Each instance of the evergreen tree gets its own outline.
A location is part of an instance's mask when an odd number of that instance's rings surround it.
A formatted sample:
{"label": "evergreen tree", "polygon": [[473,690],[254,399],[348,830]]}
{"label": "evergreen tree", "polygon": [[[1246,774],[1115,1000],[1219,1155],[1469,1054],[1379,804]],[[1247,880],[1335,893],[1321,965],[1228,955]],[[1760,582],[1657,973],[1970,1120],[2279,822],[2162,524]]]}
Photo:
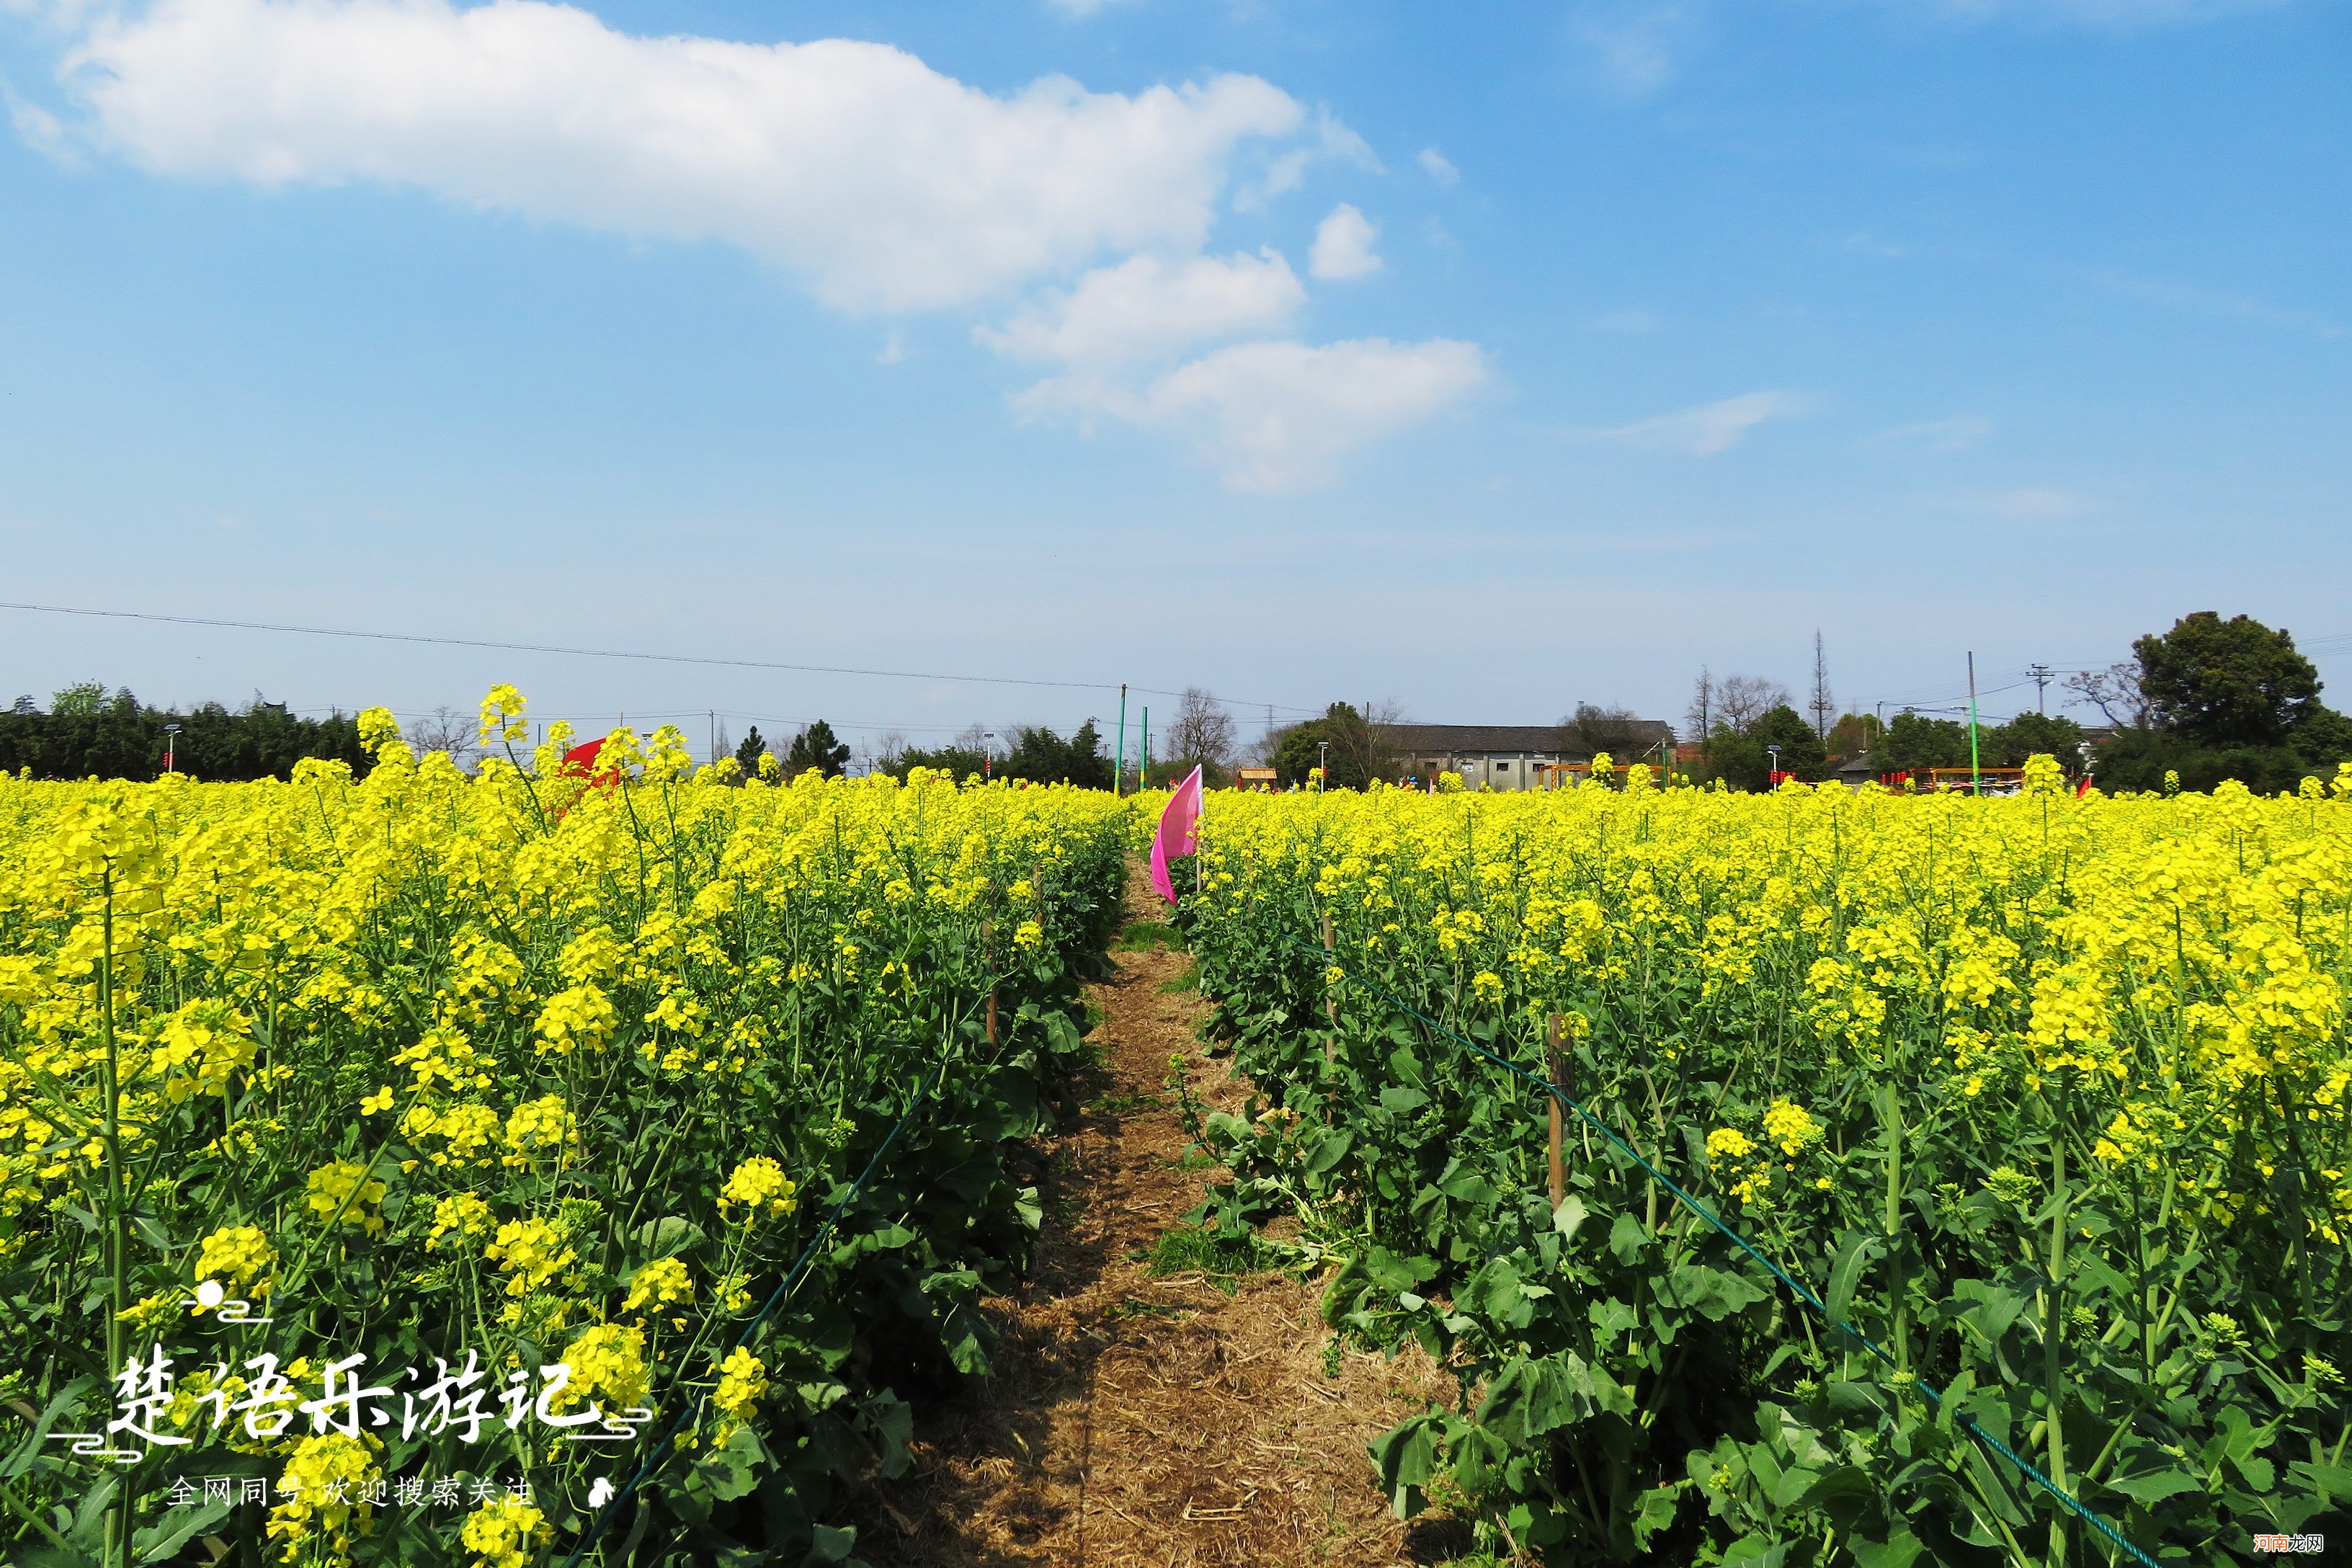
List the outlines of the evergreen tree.
{"label": "evergreen tree", "polygon": [[734,752],[735,759],[746,779],[757,776],[759,760],[767,746],[756,724],[751,727],[743,740]]}
{"label": "evergreen tree", "polygon": [[851,754],[851,747],[839,741],[827,721],[819,719],[795,737],[783,762],[783,770],[788,778],[813,769],[828,778],[840,777]]}

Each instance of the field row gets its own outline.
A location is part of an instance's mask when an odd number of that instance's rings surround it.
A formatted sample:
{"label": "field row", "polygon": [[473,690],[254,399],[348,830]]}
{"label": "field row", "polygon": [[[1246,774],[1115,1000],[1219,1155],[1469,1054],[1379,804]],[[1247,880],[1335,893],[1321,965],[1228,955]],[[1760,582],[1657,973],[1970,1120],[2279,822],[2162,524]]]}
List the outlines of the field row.
{"label": "field row", "polygon": [[558,743],[467,777],[371,721],[372,773],[306,762],[285,784],[1,784],[0,1010],[0,1392],[19,1412],[1,1469],[14,1562],[143,1561],[515,1564],[574,1550],[603,1522],[604,1563],[837,1560],[851,1542],[823,1521],[838,1481],[897,1472],[911,1426],[896,1387],[986,1366],[990,1340],[975,1304],[1022,1263],[1040,1212],[1012,1156],[1083,1052],[1079,981],[1100,963],[1122,877],[1121,807],[1108,795],[1056,788],[961,788],[940,778],[738,786],[688,771],[673,736],[607,749],[625,786],[562,776]]}
{"label": "field row", "polygon": [[[1371,794],[1217,800],[1179,883],[1204,988],[1261,1099],[1207,1129],[1235,1176],[1214,1199],[1219,1222],[1235,1231],[1286,1211],[1344,1266],[1326,1301],[1335,1329],[1375,1344],[1414,1336],[1461,1373],[1465,1403],[1408,1419],[1377,1447],[1381,1479],[1406,1512],[1436,1500],[1478,1513],[1496,1550],[1534,1550],[1554,1563],[2030,1563],[2126,1561],[2126,1549],[2054,1495],[2074,1496],[2151,1558],[2207,1563],[2352,1500],[2347,1459],[2347,1235],[2352,1235],[2352,1062],[2342,1010],[2352,947],[2352,804],[2246,795],[2080,801],[2044,786],[2018,800],[1918,799],[1795,786],[1765,797],[1644,787],[1517,797]],[[1566,1116],[1562,1203],[1551,1201],[1546,1093],[1470,1047],[1546,1079],[1557,1026],[1565,1088],[1605,1130]],[[1736,1245],[1711,1214],[1818,1298],[1817,1310]]]}

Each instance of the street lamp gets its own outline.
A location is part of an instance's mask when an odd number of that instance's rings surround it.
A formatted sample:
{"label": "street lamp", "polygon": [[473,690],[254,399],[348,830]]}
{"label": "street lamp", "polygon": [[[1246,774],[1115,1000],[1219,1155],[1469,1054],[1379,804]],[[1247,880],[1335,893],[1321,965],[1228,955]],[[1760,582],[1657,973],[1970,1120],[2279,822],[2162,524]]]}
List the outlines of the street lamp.
{"label": "street lamp", "polygon": [[1319,741],[1318,744],[1318,758],[1317,785],[1317,793],[1322,793],[1328,780],[1328,741]]}
{"label": "street lamp", "polygon": [[983,731],[983,775],[984,781],[992,776],[993,746],[999,739],[995,731]]}
{"label": "street lamp", "polygon": [[163,728],[166,738],[165,769],[167,773],[175,772],[175,737],[183,726],[177,723],[167,723]]}
{"label": "street lamp", "polygon": [[1778,760],[1780,748],[1777,745],[1768,745],[1767,749],[1769,760],[1769,764],[1768,784],[1776,786],[1779,781],[1780,771]]}

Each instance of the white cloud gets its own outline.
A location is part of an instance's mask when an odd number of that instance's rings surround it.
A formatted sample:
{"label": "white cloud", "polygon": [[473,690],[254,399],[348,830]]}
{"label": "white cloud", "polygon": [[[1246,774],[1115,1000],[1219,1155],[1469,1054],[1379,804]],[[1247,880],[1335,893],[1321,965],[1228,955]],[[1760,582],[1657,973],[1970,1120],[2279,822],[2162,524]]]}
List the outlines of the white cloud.
{"label": "white cloud", "polygon": [[1441,186],[1450,188],[1459,184],[1460,176],[1457,167],[1435,147],[1432,146],[1423,149],[1417,154],[1416,161],[1422,169]]}
{"label": "white cloud", "polygon": [[1318,346],[1286,341],[1243,343],[1211,353],[1134,391],[1081,376],[1059,377],[1032,388],[1016,402],[1031,416],[1103,415],[1186,439],[1219,470],[1226,487],[1238,491],[1283,495],[1318,488],[1334,479],[1339,458],[1371,441],[1395,433],[1458,403],[1486,379],[1486,358],[1477,344],[1444,339],[1409,344],[1366,338]]}
{"label": "white cloud", "polygon": [[1381,269],[1383,264],[1374,248],[1379,228],[1350,204],[1339,204],[1319,225],[1309,255],[1309,275],[1324,279],[1349,279],[1366,277]]}
{"label": "white cloud", "polygon": [[1313,142],[1288,150],[1272,158],[1260,177],[1244,183],[1235,191],[1234,209],[1244,212],[1263,211],[1273,198],[1302,185],[1307,170],[1317,161],[1343,160],[1377,174],[1383,168],[1364,139],[1323,110],[1318,110]]}
{"label": "white cloud", "polygon": [[2286,0],[1895,0],[1907,8],[1929,10],[1965,22],[2012,17],[2022,21],[2118,27],[2195,24],[2284,4]]}
{"label": "white cloud", "polygon": [[0,103],[6,105],[11,123],[22,142],[60,163],[70,167],[79,162],[79,152],[58,119],[43,107],[22,99],[4,82],[0,82]]}
{"label": "white cloud", "polygon": [[1126,0],[1046,0],[1050,7],[1073,19],[1086,19],[1114,5],[1126,3]]}
{"label": "white cloud", "polygon": [[1975,416],[1963,416],[1910,424],[1879,432],[1873,440],[1942,452],[1959,452],[1973,448],[1990,434],[1992,427],[1988,420]]}
{"label": "white cloud", "polygon": [[[275,184],[373,180],[418,186],[449,201],[623,234],[736,244],[805,278],[819,298],[844,310],[900,310],[965,302],[1108,251],[1199,248],[1243,147],[1293,139],[1307,122],[1301,105],[1261,79],[1232,75],[1133,94],[1090,93],[1067,78],[1047,77],[1006,98],[963,85],[889,46],[837,39],[798,45],[630,37],[571,6],[512,0],[460,8],[445,0],[163,0],[140,16],[100,16],[68,58],[63,77],[89,115],[83,136],[155,173]],[[1326,114],[1288,177],[1296,184],[1308,159],[1363,144]]]}
{"label": "white cloud", "polygon": [[1571,36],[1590,52],[1604,81],[1619,92],[1636,97],[1655,91],[1675,78],[1678,58],[1697,30],[1703,7],[1697,3],[1663,3],[1659,0],[1641,0],[1632,4],[1584,5],[1570,18]]}
{"label": "white cloud", "polygon": [[1811,409],[1813,399],[1790,391],[1762,391],[1736,396],[1616,427],[1578,432],[1591,438],[1614,441],[1646,449],[1714,455],[1736,446],[1753,427],[1771,419],[1801,416]]}
{"label": "white cloud", "polygon": [[1068,292],[1051,292],[1017,314],[1001,329],[982,327],[974,334],[978,341],[1008,357],[1102,368],[1149,359],[1217,338],[1280,329],[1305,301],[1306,290],[1284,258],[1268,248],[1255,258],[1238,253],[1225,260],[1202,256],[1173,260],[1149,254],[1087,272]]}
{"label": "white cloud", "polygon": [[2021,488],[1984,498],[1983,508],[2003,517],[2024,521],[2055,521],[2076,517],[2098,509],[2098,500],[2070,490],[2044,488]]}

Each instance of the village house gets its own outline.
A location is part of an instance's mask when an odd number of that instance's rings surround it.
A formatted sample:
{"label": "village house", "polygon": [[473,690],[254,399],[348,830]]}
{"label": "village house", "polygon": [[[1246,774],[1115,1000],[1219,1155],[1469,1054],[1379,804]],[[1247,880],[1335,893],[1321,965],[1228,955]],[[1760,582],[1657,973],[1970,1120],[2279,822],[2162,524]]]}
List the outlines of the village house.
{"label": "village house", "polygon": [[1400,723],[1381,725],[1377,731],[1398,775],[1426,782],[1447,771],[1460,774],[1466,787],[1504,791],[1542,787],[1539,767],[1588,765],[1596,752],[1607,751],[1620,766],[1643,761],[1656,767],[1664,760],[1674,737],[1669,725],[1654,720],[1612,719],[1587,731],[1573,725],[1465,725]]}

